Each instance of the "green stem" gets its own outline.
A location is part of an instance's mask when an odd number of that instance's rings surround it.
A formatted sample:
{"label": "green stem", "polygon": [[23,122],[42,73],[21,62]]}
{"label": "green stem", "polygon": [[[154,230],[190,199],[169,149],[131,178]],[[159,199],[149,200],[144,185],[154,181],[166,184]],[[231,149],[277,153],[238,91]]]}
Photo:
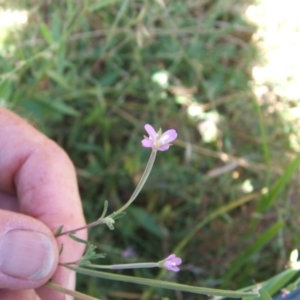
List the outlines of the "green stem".
{"label": "green stem", "polygon": [[[127,208],[136,198],[139,193],[143,187],[145,183],[148,178],[153,166],[156,156],[156,151],[152,150],[151,154],[148,161],[144,172],[136,188],[128,201],[118,210],[111,215],[107,217],[106,218],[110,218],[109,217],[113,218],[119,214]],[[93,227],[102,223],[105,218],[101,217],[103,218],[101,218],[91,223],[81,227],[74,229],[62,232],[56,235],[56,237],[57,237],[68,234],[69,233],[74,233],[81,230],[86,229]]]}
{"label": "green stem", "polygon": [[57,237],[71,233],[75,234],[76,232],[81,230],[90,228],[98,225],[102,223],[104,218],[100,219],[99,219],[93,222],[81,227],[74,229],[66,231],[64,231],[60,233],[55,235],[55,237]]}
{"label": "green stem", "polygon": [[108,269],[112,270],[123,269],[127,269],[146,268],[150,268],[159,267],[158,263],[148,262],[150,263],[138,263],[124,264],[106,265],[100,265],[90,264],[83,267],[85,267],[97,269]]}
{"label": "green stem", "polygon": [[119,214],[127,208],[135,199],[143,187],[152,169],[155,159],[156,155],[156,151],[154,150],[152,150],[152,151],[147,164],[144,172],[137,186],[132,195],[126,204],[124,205],[118,210],[111,215],[111,216],[115,216]]}
{"label": "green stem", "polygon": [[262,147],[262,151],[264,155],[265,162],[267,169],[265,176],[265,186],[268,187],[269,187],[271,171],[270,158],[270,152],[269,150],[267,137],[268,135],[266,132],[266,127],[264,123],[264,118],[260,104],[259,105],[258,101],[255,101],[256,110],[258,115],[258,121],[259,126],[260,136]]}
{"label": "green stem", "polygon": [[[253,200],[258,198],[263,194],[263,190],[256,192],[245,196],[228,204],[222,206],[214,211],[205,218],[200,221],[199,223],[194,225],[192,229],[177,245],[172,252],[175,253],[180,254],[189,242],[195,235],[198,231],[210,222],[219,217]],[[141,300],[150,299],[152,293],[152,289],[149,289],[142,294]],[[165,273],[167,269],[162,269],[157,276],[157,278],[161,278]]]}
{"label": "green stem", "polygon": [[209,288],[197,287],[180,284],[150,279],[136,277],[116,274],[103,272],[99,271],[89,270],[84,268],[71,266],[64,266],[78,273],[92,276],[110,280],[114,280],[133,283],[155,287],[181,291],[193,293],[198,294],[202,294],[216,296],[220,296],[236,298],[251,297],[258,297],[260,293],[256,292],[239,292],[224,290],[215,289]]}
{"label": "green stem", "polygon": [[94,298],[94,297],[83,294],[76,291],[70,290],[53,282],[49,282],[44,285],[47,286],[47,287],[57,291],[71,296],[75,298],[75,299],[84,300],[102,300],[99,298]]}

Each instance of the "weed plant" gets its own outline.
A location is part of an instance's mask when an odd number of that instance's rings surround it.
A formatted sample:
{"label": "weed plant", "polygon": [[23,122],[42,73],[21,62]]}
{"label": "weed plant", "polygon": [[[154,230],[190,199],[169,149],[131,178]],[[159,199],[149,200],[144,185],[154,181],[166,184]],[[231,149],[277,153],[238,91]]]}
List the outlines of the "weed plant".
{"label": "weed plant", "polygon": [[[160,260],[176,250],[183,260],[181,271],[175,277],[153,270],[127,270],[126,274],[167,279],[194,285],[236,289],[267,279],[283,269],[290,252],[299,242],[298,234],[299,222],[296,218],[300,208],[296,200],[298,192],[295,182],[299,160],[290,146],[288,138],[293,129],[292,124],[285,124],[278,113],[269,114],[269,101],[257,101],[251,90],[251,68],[260,59],[259,52],[250,40],[255,28],[242,17],[246,7],[252,4],[250,0],[185,0],[101,0],[80,1],[76,0],[48,1],[12,0],[1,4],[2,10],[27,10],[28,22],[22,27],[0,28],[1,73],[0,90],[1,104],[16,111],[28,119],[65,149],[77,168],[81,195],[87,221],[93,221],[101,215],[104,201],[108,199],[110,212],[117,210],[131,195],[144,169],[149,153],[139,145],[144,133],[143,126],[147,123],[162,129],[175,128],[179,137],[170,151],[157,158],[156,164],[145,187],[124,218],[118,220],[114,232],[102,227],[90,229],[89,239],[102,252],[108,253],[105,264]],[[78,290],[105,299],[159,299],[164,296],[174,299],[201,299],[192,295],[88,278],[79,276]],[[132,256],[124,257],[125,249],[131,249]],[[287,167],[295,157],[294,163]]]}

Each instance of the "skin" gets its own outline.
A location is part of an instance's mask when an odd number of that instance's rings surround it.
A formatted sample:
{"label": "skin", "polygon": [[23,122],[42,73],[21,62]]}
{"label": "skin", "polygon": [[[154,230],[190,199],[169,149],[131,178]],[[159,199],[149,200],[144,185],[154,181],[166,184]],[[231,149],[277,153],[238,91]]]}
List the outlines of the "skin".
{"label": "skin", "polygon": [[[74,167],[67,155],[58,145],[38,131],[26,121],[8,110],[0,108],[0,243],[8,227],[12,228],[38,231],[51,237],[55,251],[55,262],[49,275],[39,280],[27,280],[10,277],[0,272],[0,300],[14,299],[23,300],[27,299],[58,300],[68,299],[64,295],[43,286],[51,277],[57,283],[68,288],[75,284],[75,276],[67,269],[58,265],[58,261],[63,262],[77,261],[83,254],[83,245],[74,241],[65,235],[55,239],[53,233],[63,224],[65,230],[71,230],[85,225],[80,198],[78,191],[76,176]],[[84,230],[77,233],[80,238],[86,239],[88,233]],[[58,252],[63,242],[64,248],[60,257]]]}

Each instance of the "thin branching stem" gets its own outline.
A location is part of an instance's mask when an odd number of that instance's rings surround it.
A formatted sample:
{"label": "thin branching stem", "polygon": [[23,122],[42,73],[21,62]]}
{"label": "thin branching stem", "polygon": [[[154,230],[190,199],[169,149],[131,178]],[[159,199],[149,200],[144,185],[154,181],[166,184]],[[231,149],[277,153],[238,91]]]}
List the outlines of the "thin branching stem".
{"label": "thin branching stem", "polygon": [[147,164],[144,172],[136,188],[127,203],[114,213],[113,215],[117,215],[119,214],[127,208],[136,198],[139,193],[143,187],[145,183],[148,178],[153,166],[156,156],[156,150],[152,150],[152,151]]}

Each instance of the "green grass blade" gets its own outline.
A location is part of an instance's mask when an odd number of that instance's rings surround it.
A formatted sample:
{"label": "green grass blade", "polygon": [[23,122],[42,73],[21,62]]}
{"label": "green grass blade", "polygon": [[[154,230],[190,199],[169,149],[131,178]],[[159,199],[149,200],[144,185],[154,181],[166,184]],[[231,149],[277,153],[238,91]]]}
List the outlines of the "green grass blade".
{"label": "green grass blade", "polygon": [[[289,164],[286,170],[273,186],[268,193],[264,194],[259,202],[257,210],[258,215],[263,213],[274,204],[280,194],[298,168],[300,164],[300,154],[298,154],[294,160]],[[257,219],[253,219],[251,226],[252,230],[254,229],[257,224],[259,220]]]}
{"label": "green grass blade", "polygon": [[64,77],[59,73],[53,70],[49,70],[47,73],[48,76],[60,86],[65,89],[68,90],[70,90],[70,85]]}
{"label": "green grass blade", "polygon": [[294,269],[287,269],[266,281],[263,285],[264,290],[268,291],[270,295],[274,295],[288,284],[297,273],[299,274],[299,271]]}
{"label": "green grass blade", "polygon": [[47,26],[43,23],[41,23],[40,26],[40,30],[43,37],[47,42],[50,46],[51,44],[52,46],[53,40],[52,32],[50,31],[48,26]]}
{"label": "green grass blade", "polygon": [[256,111],[257,111],[259,127],[261,142],[262,146],[262,150],[264,157],[265,162],[267,169],[265,179],[265,185],[268,186],[269,186],[270,176],[270,154],[267,141],[267,136],[265,131],[265,127],[264,120],[260,105],[255,100]]}
{"label": "green grass blade", "polygon": [[233,277],[235,275],[240,271],[242,266],[246,264],[250,257],[255,253],[259,252],[278,232],[284,225],[283,222],[277,222],[261,235],[247,250],[239,255],[232,264],[230,268],[224,278],[223,282],[223,286],[226,286],[228,283]]}
{"label": "green grass blade", "polygon": [[271,296],[270,295],[266,290],[262,289],[261,291],[260,289],[260,296],[258,300],[272,300]]}
{"label": "green grass blade", "polygon": [[88,7],[89,11],[94,12],[102,9],[110,5],[112,5],[118,2],[121,2],[121,0],[103,0],[98,2],[94,4],[92,4],[89,8]]}
{"label": "green grass blade", "polygon": [[176,253],[180,253],[188,243],[195,235],[197,232],[207,224],[218,217],[219,217],[240,206],[261,196],[261,192],[260,191],[248,195],[239,199],[222,206],[211,213],[204,219],[193,227],[193,228],[187,236],[182,240],[180,242],[175,248],[173,252]]}

